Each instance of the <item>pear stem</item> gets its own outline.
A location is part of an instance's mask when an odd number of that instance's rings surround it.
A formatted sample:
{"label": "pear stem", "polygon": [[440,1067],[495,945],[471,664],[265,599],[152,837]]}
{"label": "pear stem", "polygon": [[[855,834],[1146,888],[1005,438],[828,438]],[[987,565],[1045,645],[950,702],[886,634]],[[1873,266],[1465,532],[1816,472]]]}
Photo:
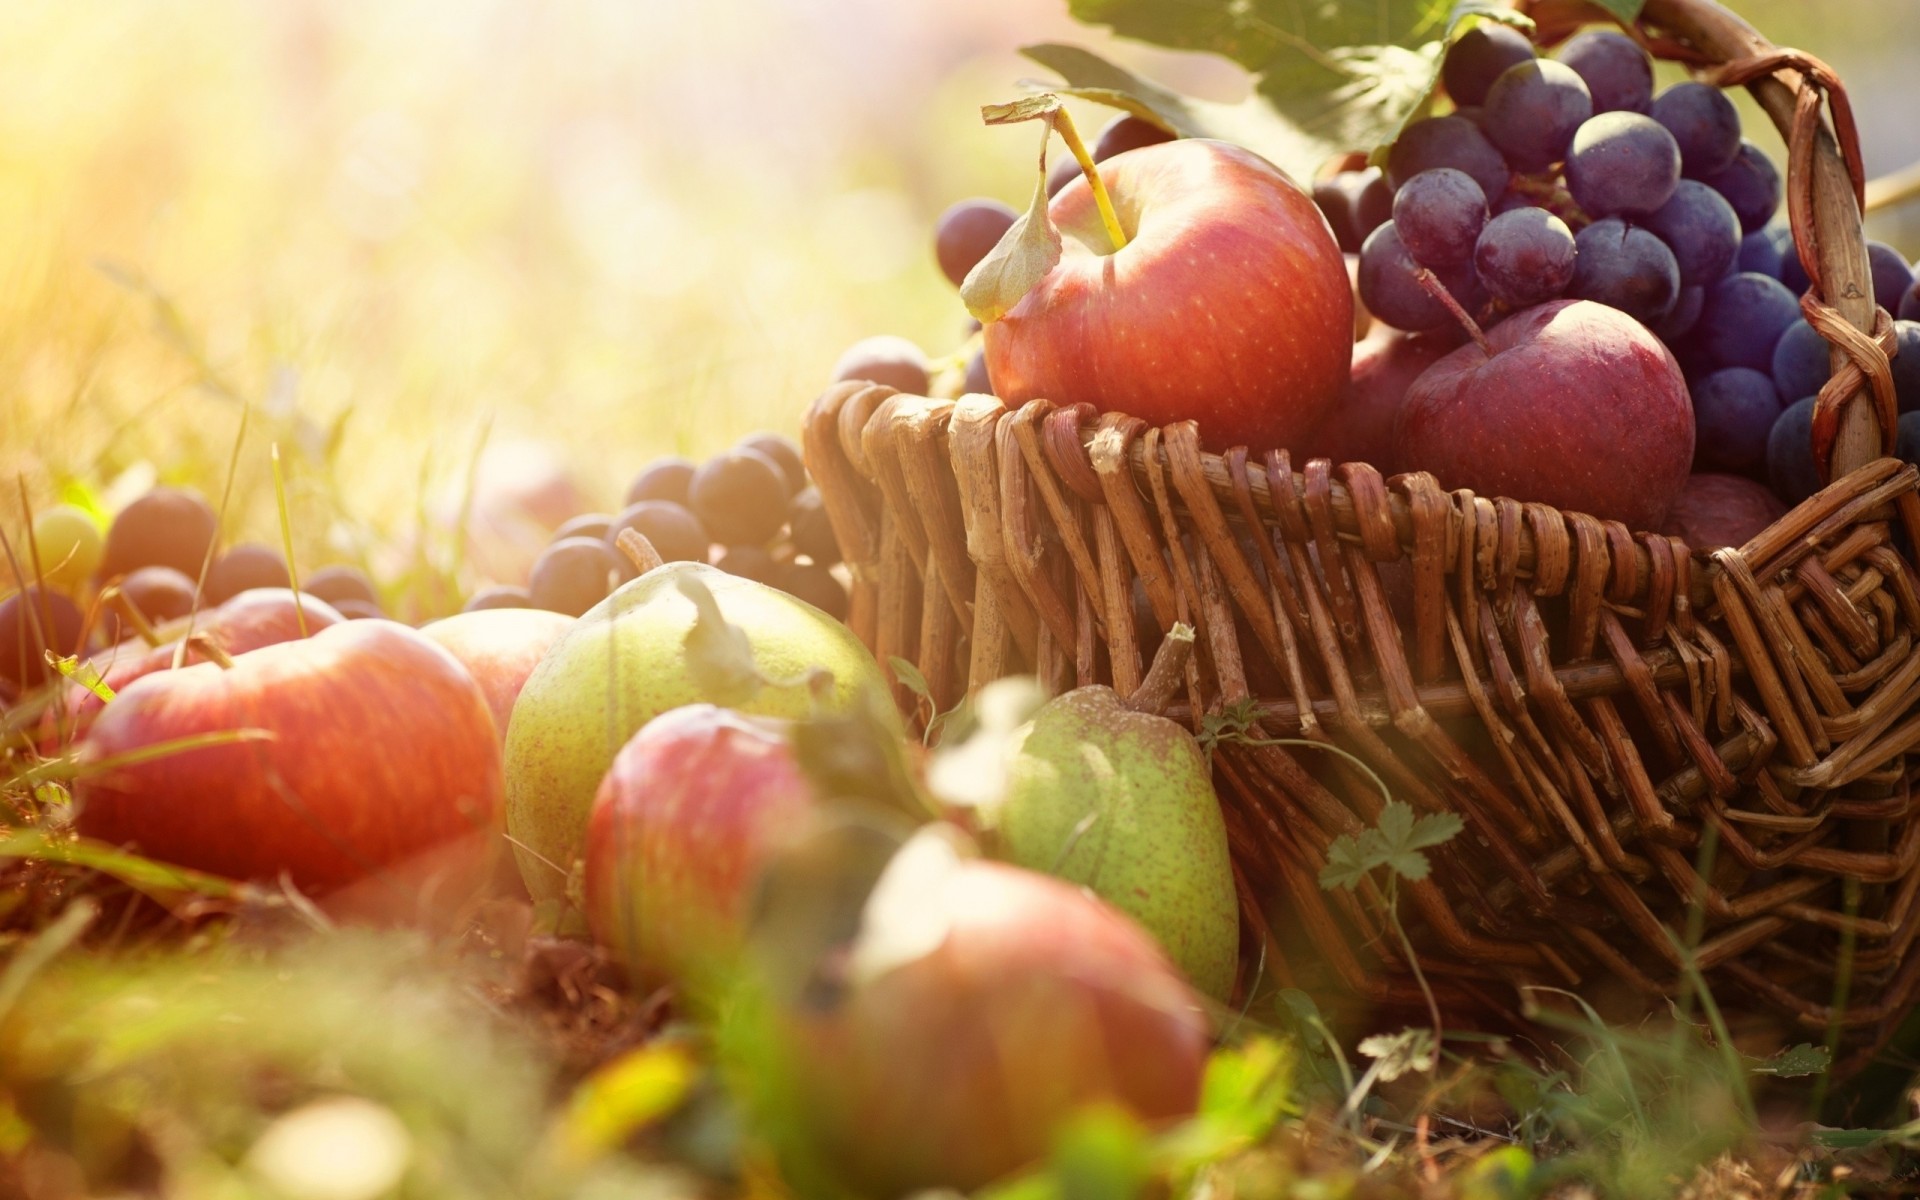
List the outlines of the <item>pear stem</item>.
{"label": "pear stem", "polygon": [[1490,357],[1496,353],[1480,326],[1450,293],[1430,269],[1421,266],[1414,274],[1421,286],[1442,303],[1465,329],[1480,349]]}
{"label": "pear stem", "polygon": [[1185,673],[1194,649],[1194,629],[1185,622],[1177,622],[1165,636],[1142,682],[1123,702],[1126,707],[1134,711],[1158,715],[1163,713],[1185,681]]}
{"label": "pear stem", "polygon": [[616,545],[629,559],[638,573],[643,575],[664,564],[664,560],[650,541],[636,530],[627,527],[616,536]]}
{"label": "pear stem", "polygon": [[196,651],[223,670],[230,670],[235,666],[234,659],[206,632],[198,632],[188,638],[186,644],[188,648]]}
{"label": "pear stem", "polygon": [[163,643],[145,615],[128,595],[116,585],[108,588],[103,596],[142,641],[150,647],[157,647]]}
{"label": "pear stem", "polygon": [[1055,127],[1073,154],[1092,190],[1102,221],[1116,252],[1124,247],[1128,240],[1121,227],[1110,197],[1091,154],[1078,133],[1070,114],[1063,107],[1055,113]]}

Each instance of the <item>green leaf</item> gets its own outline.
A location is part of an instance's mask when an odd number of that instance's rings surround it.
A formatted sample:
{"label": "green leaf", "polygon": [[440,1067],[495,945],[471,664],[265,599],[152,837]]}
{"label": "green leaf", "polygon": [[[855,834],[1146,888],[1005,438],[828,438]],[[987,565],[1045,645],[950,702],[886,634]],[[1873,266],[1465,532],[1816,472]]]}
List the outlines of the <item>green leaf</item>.
{"label": "green leaf", "polygon": [[1375,1060],[1379,1079],[1389,1083],[1409,1073],[1426,1073],[1432,1071],[1438,1060],[1438,1046],[1432,1030],[1426,1027],[1409,1027],[1397,1033],[1373,1035],[1360,1042],[1358,1048],[1362,1055]]}
{"label": "green leaf", "polygon": [[1792,1078],[1823,1074],[1831,1067],[1831,1055],[1825,1047],[1803,1043],[1779,1052],[1764,1060],[1759,1060],[1751,1069],[1754,1074],[1770,1075],[1783,1078]]}
{"label": "green leaf", "polygon": [[[1061,256],[1063,242],[1048,213],[1047,145],[1053,131],[1052,114],[1058,111],[1058,97],[1049,97],[1053,106],[1041,109],[1034,115],[1045,117],[1038,159],[1038,180],[1028,211],[1018,218],[998,243],[970,270],[961,287],[961,298],[972,315],[985,325],[1005,315],[1054,268]],[[1012,111],[1019,102],[1014,105],[990,106],[982,111],[989,124],[998,123],[991,114],[996,110]]]}
{"label": "green leaf", "polygon": [[109,702],[115,698],[115,692],[104,680],[96,666],[90,661],[82,661],[76,656],[59,656],[48,650],[47,657],[50,664],[65,678],[76,682],[90,691],[103,702]]}
{"label": "green leaf", "polygon": [[657,1041],[627,1053],[594,1072],[575,1089],[556,1131],[565,1154],[577,1161],[591,1159],[614,1150],[637,1133],[672,1113],[684,1102],[698,1074],[698,1064],[685,1048],[672,1042]]}
{"label": "green leaf", "polygon": [[1353,835],[1344,835],[1329,845],[1327,863],[1319,878],[1323,889],[1354,888],[1373,870],[1386,866],[1397,876],[1416,882],[1428,878],[1431,864],[1422,850],[1445,843],[1465,829],[1460,817],[1452,813],[1430,813],[1416,817],[1412,808],[1401,801],[1388,801],[1383,807],[1375,827]]}
{"label": "green leaf", "polygon": [[1257,1035],[1239,1046],[1219,1049],[1210,1057],[1203,1078],[1199,1116],[1218,1125],[1230,1139],[1250,1142],[1266,1137],[1291,1108],[1296,1051],[1290,1041]]}
{"label": "green leaf", "polygon": [[696,620],[683,641],[689,671],[700,692],[721,706],[735,706],[750,700],[764,683],[755,663],[751,642],[744,631],[728,622],[705,583],[689,573],[675,577],[676,588],[696,607]]}
{"label": "green leaf", "polygon": [[1590,0],[1595,4],[1612,15],[1623,24],[1630,24],[1636,20],[1644,7],[1645,0]]}
{"label": "green leaf", "polygon": [[96,870],[159,900],[195,895],[224,900],[244,899],[266,904],[275,903],[271,894],[247,884],[140,856],[103,843],[79,837],[51,837],[39,830],[23,830],[0,841],[0,859],[17,858],[77,865]]}
{"label": "green leaf", "polygon": [[1313,167],[1326,156],[1323,144],[1286,121],[1258,94],[1233,105],[1183,96],[1147,81],[1089,51],[1070,45],[1047,43],[1023,47],[1022,54],[1059,75],[1064,85],[1045,85],[1055,92],[1129,111],[1184,137],[1214,138],[1246,147],[1301,178],[1309,178]]}
{"label": "green leaf", "polygon": [[1131,1200],[1144,1191],[1151,1169],[1147,1132],[1128,1111],[1110,1102],[1093,1105],[1075,1115],[1056,1137],[1049,1163],[1063,1200]]}
{"label": "green leaf", "polygon": [[888,657],[889,665],[897,679],[917,697],[931,706],[934,702],[928,685],[923,674],[909,661],[897,655]]}

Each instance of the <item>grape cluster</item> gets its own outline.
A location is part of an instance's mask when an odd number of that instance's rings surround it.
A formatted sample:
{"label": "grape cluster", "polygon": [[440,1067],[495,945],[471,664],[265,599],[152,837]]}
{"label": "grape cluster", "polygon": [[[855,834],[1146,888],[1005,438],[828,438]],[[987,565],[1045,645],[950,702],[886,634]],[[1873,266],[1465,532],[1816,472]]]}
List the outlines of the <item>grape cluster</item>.
{"label": "grape cluster", "polygon": [[[271,545],[243,542],[221,547],[217,514],[201,493],[190,488],[160,486],[132,500],[108,521],[68,503],[35,512],[27,538],[15,546],[26,581],[9,592],[0,589],[0,692],[19,694],[43,685],[53,677],[46,654],[75,655],[106,648],[137,636],[140,622],[152,630],[204,608],[215,607],[252,588],[287,588],[292,578],[283,554]],[[328,602],[346,617],[377,617],[383,614],[371,581],[358,567],[328,564],[300,580],[303,592]]]}
{"label": "grape cluster", "polygon": [[[681,457],[662,457],[643,468],[627,487],[621,512],[581,514],[563,523],[532,567],[527,587],[492,586],[472,596],[465,608],[538,607],[578,617],[636,574],[633,564],[618,547],[619,534],[630,529],[644,536],[663,560],[710,563],[728,572],[779,588],[841,619],[848,613],[847,586],[833,569],[842,556],[817,489],[811,486],[799,449],[788,437],[759,432],[700,465]],[[868,339],[886,345],[853,348],[847,360],[876,373],[921,371],[920,390],[924,390],[924,356],[907,342],[908,355],[892,344],[902,339]]]}
{"label": "grape cluster", "polygon": [[[1564,297],[1596,301],[1626,312],[1649,327],[1672,350],[1686,377],[1697,418],[1696,470],[1743,474],[1769,483],[1783,501],[1798,502],[1816,487],[1806,429],[1814,394],[1829,376],[1827,344],[1803,320],[1798,299],[1809,283],[1789,234],[1773,220],[1783,198],[1780,171],[1760,148],[1744,138],[1736,109],[1721,91],[1698,82],[1680,82],[1655,94],[1651,60],[1634,40],[1614,31],[1581,32],[1548,59],[1510,26],[1483,21],[1452,43],[1441,76],[1454,110],[1405,128],[1380,168],[1337,172],[1313,191],[1342,250],[1357,254],[1359,296],[1375,319],[1408,332],[1452,331],[1457,321],[1420,274],[1422,267],[1485,327],[1526,306]],[[1894,315],[1902,352],[1895,365],[1903,431],[1899,453],[1920,450],[1920,292],[1913,267],[1891,246],[1869,246],[1876,301]]]}

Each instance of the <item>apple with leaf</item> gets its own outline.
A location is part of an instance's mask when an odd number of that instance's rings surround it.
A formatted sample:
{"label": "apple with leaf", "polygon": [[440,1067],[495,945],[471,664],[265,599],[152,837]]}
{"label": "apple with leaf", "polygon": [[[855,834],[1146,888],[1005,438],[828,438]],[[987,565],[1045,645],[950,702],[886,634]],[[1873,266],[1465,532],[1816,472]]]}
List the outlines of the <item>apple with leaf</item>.
{"label": "apple with leaf", "polygon": [[[1208,446],[1248,445],[1256,450],[1289,446],[1319,423],[1345,386],[1352,352],[1353,300],[1342,256],[1323,215],[1293,179],[1254,152],[1223,141],[1191,137],[1140,147],[1095,164],[1056,94],[1048,93],[982,110],[989,125],[1038,120],[1045,130],[1032,204],[966,277],[961,297],[982,324],[986,362],[996,393],[1011,406],[1036,398],[1124,412],[1156,424],[1195,419]],[[1065,140],[1084,173],[1048,200],[1045,147],[1055,131]]]}

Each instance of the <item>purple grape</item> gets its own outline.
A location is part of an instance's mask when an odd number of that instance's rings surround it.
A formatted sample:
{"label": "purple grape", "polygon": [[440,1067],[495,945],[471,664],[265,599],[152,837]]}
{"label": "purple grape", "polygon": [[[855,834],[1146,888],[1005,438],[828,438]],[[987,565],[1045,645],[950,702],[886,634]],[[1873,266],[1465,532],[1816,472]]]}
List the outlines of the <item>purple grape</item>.
{"label": "purple grape", "polygon": [[1695,470],[1747,473],[1757,471],[1766,465],[1768,435],[1782,409],[1772,381],[1766,374],[1742,366],[1713,371],[1691,389],[1696,423]]}
{"label": "purple grape", "polygon": [[1732,102],[1718,88],[1687,80],[1663,90],[1651,103],[1650,115],[1673,135],[1681,151],[1683,172],[1686,177],[1700,179],[1729,168],[1741,146],[1739,115]]}
{"label": "purple grape", "polygon": [[1828,343],[1803,318],[1792,323],[1779,337],[1771,358],[1770,369],[1778,397],[1784,403],[1818,392],[1831,375]]}
{"label": "purple grape", "polygon": [[1782,193],[1781,177],[1777,168],[1764,152],[1751,142],[1742,141],[1733,162],[1724,170],[1700,178],[1726,198],[1740,219],[1743,232],[1752,232],[1765,226],[1771,221],[1780,204]]}
{"label": "purple grape", "polygon": [[1576,240],[1566,224],[1558,217],[1540,208],[1522,207],[1501,214],[1488,221],[1475,246],[1473,259],[1477,276],[1495,299],[1515,309],[1560,297],[1574,276],[1576,262]]}
{"label": "purple grape", "polygon": [[284,556],[273,547],[252,543],[239,543],[228,548],[215,560],[205,576],[204,593],[208,604],[219,605],[244,591],[256,588],[284,588],[290,586],[290,573]]}
{"label": "purple grape", "polygon": [[969,358],[962,385],[962,394],[973,394],[994,395],[983,351],[976,351]]}
{"label": "purple grape", "polygon": [[1556,57],[1577,72],[1586,84],[1596,113],[1623,111],[1643,114],[1649,111],[1652,99],[1653,76],[1650,57],[1632,39],[1616,31],[1595,30],[1578,34],[1562,47]]}
{"label": "purple grape", "polygon": [[554,530],[549,541],[558,541],[568,537],[586,537],[596,539],[603,539],[611,527],[614,518],[611,514],[601,513],[578,514],[564,522]]}
{"label": "purple grape", "polygon": [[1347,180],[1348,172],[1314,182],[1312,189],[1312,198],[1326,220],[1337,245],[1343,253],[1356,253],[1362,239],[1356,232],[1353,207],[1353,197]]}
{"label": "purple grape", "polygon": [[1354,223],[1358,240],[1361,244],[1377,228],[1392,218],[1394,191],[1387,181],[1386,174],[1380,167],[1369,167],[1355,174],[1353,201]]}
{"label": "purple grape", "polygon": [[1507,68],[1489,90],[1485,104],[1487,134],[1514,168],[1524,172],[1538,171],[1563,160],[1576,130],[1593,115],[1593,101],[1582,78],[1571,68],[1557,61],[1535,59]]}
{"label": "purple grape", "polygon": [[534,608],[531,597],[526,589],[507,585],[496,585],[487,587],[476,593],[463,605],[462,612],[468,612],[507,608]]}
{"label": "purple grape", "polygon": [[1910,464],[1920,463],[1920,412],[1904,413],[1898,418],[1894,456]]}
{"label": "purple grape", "polygon": [[1704,306],[1705,287],[1696,285],[1682,287],[1672,308],[1667,315],[1650,327],[1655,334],[1670,345],[1686,337],[1696,326]]}
{"label": "purple grape", "polygon": [[1343,171],[1314,183],[1312,194],[1316,204],[1327,218],[1342,253],[1356,253],[1369,234],[1392,216],[1393,193],[1386,183],[1383,171],[1376,166],[1359,171]]}
{"label": "purple grape", "polygon": [[1891,361],[1891,369],[1899,411],[1904,412],[1920,410],[1920,322],[1900,320],[1893,323],[1896,336],[1896,352]]}
{"label": "purple grape", "polygon": [[533,565],[528,588],[531,606],[578,617],[583,614],[607,596],[618,581],[619,567],[614,554],[605,544],[593,539],[576,537],[561,540],[550,545]]}
{"label": "purple grape", "polygon": [[644,500],[629,506],[617,516],[604,541],[625,579],[632,578],[635,572],[629,559],[618,547],[618,536],[624,530],[630,528],[647,538],[663,561],[707,562],[710,540],[709,535],[696,516],[684,506],[663,500]]}
{"label": "purple grape", "polygon": [[[1780,278],[1785,256],[1783,241],[1790,241],[1790,236],[1782,227],[1771,225],[1742,236],[1734,266],[1734,270],[1755,272]],[[1734,221],[1738,229],[1737,214]]]}
{"label": "purple grape", "polygon": [[1659,238],[1647,230],[1629,225],[1617,216],[1593,222],[1577,235],[1575,269],[1567,295],[1610,305],[1651,326],[1671,312],[1680,291],[1679,269],[1673,254]]}
{"label": "purple grape", "polygon": [[[1410,332],[1426,332],[1450,326],[1456,320],[1443,303],[1426,290],[1415,275],[1421,266],[1405,248],[1394,222],[1387,222],[1369,236],[1360,253],[1359,290],[1363,304],[1375,317],[1390,326]],[[1457,267],[1435,272],[1448,291],[1468,309],[1475,307],[1473,294],[1478,286],[1471,267]]]}
{"label": "purple grape", "polygon": [[1768,480],[1776,495],[1789,505],[1799,504],[1823,486],[1813,458],[1811,442],[1812,411],[1817,397],[1809,396],[1797,401],[1783,410],[1769,433],[1766,450]]}
{"label": "purple grape", "polygon": [[1878,306],[1887,310],[1890,315],[1897,313],[1903,295],[1915,282],[1914,270],[1899,252],[1883,242],[1869,241],[1866,247],[1875,301]]}
{"label": "purple grape", "polygon": [[1680,155],[1672,135],[1650,118],[1630,111],[1599,114],[1579,126],[1572,139],[1565,163],[1565,177],[1570,194],[1590,216],[1642,215],[1656,211],[1673,197],[1680,175]]}
{"label": "purple grape", "polygon": [[1721,367],[1743,366],[1761,370],[1770,369],[1774,350],[1782,334],[1801,315],[1797,301],[1781,282],[1757,273],[1734,273],[1716,282],[1708,290],[1699,333],[1703,346]]}
{"label": "purple grape", "polygon": [[682,457],[672,456],[655,460],[640,472],[629,485],[623,500],[623,506],[630,506],[645,500],[664,500],[682,505],[686,504],[688,488],[697,465]]}
{"label": "purple grape", "polygon": [[1920,278],[1904,292],[1895,315],[1899,320],[1920,320]]}
{"label": "purple grape", "polygon": [[1799,256],[1798,251],[1789,234],[1787,240],[1782,248],[1782,261],[1778,276],[1782,283],[1797,297],[1807,292],[1811,286],[1811,281]]}
{"label": "purple grape", "polygon": [[1708,186],[1692,180],[1679,180],[1671,199],[1646,219],[1644,224],[1664,241],[1675,256],[1683,285],[1706,285],[1726,275],[1739,252],[1741,239],[1738,218],[1724,198]]}
{"label": "purple grape", "polygon": [[1173,140],[1176,135],[1151,122],[1131,113],[1123,113],[1112,120],[1101,130],[1090,154],[1095,162],[1101,162],[1127,151]]}
{"label": "purple grape", "polygon": [[1442,68],[1442,80],[1448,95],[1458,107],[1481,105],[1494,81],[1511,66],[1534,58],[1534,49],[1525,35],[1512,27],[1496,21],[1482,20],[1467,30],[1448,47]]}
{"label": "purple grape", "polygon": [[1429,267],[1453,266],[1466,262],[1474,252],[1475,244],[1488,217],[1484,193],[1468,174],[1453,168],[1438,168],[1416,175],[1400,188],[1393,200],[1392,218],[1404,245],[1416,260]]}
{"label": "purple grape", "polygon": [[1395,190],[1416,175],[1430,169],[1450,167],[1463,171],[1472,177],[1486,195],[1497,195],[1504,191],[1511,177],[1508,162],[1476,125],[1456,115],[1421,120],[1407,127],[1390,148],[1387,165],[1387,181]]}
{"label": "purple grape", "polygon": [[1015,210],[1000,201],[988,198],[973,198],[959,201],[947,208],[936,221],[934,238],[936,258],[942,272],[954,286],[959,287],[973,268],[1001,239],[1018,218]]}

